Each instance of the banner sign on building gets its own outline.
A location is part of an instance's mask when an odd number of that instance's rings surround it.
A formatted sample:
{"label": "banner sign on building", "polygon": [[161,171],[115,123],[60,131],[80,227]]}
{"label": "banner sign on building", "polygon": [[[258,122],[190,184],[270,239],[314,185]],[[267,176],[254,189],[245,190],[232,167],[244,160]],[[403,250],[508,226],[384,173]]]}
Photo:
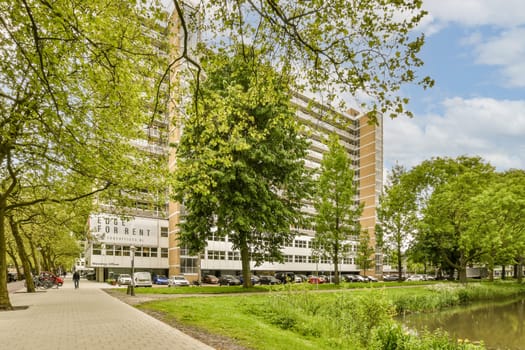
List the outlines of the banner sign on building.
{"label": "banner sign on building", "polygon": [[99,242],[124,245],[158,246],[159,228],[159,220],[139,217],[127,218],[123,218],[115,215],[103,214],[90,215],[90,232]]}

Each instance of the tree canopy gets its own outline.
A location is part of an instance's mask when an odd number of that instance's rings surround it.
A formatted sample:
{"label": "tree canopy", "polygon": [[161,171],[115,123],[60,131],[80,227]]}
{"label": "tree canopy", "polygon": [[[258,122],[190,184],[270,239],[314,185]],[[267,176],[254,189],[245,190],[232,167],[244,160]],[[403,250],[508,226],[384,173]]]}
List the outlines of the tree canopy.
{"label": "tree canopy", "polygon": [[230,54],[235,53],[235,46],[247,44],[262,52],[275,67],[289,70],[299,84],[294,85],[295,90],[303,89],[316,93],[322,93],[325,99],[334,100],[342,95],[354,97],[363,96],[361,108],[370,112],[371,121],[376,117],[375,111],[393,117],[405,113],[411,115],[406,109],[408,99],[399,95],[400,89],[404,84],[418,84],[425,88],[434,85],[431,78],[418,76],[417,69],[424,64],[418,55],[424,43],[424,35],[415,30],[426,13],[421,8],[422,0],[377,0],[363,1],[331,0],[289,1],[215,0],[199,2],[192,8],[183,5],[183,1],[172,0],[181,20],[183,49],[177,60],[185,58],[200,71],[198,61],[188,48],[195,43],[191,33],[199,32],[203,35],[197,40],[205,46],[231,50]]}
{"label": "tree canopy", "polygon": [[[151,28],[152,33],[162,28],[156,24],[163,18],[159,6],[146,7],[134,1],[77,1],[59,2],[18,0],[0,2],[0,266],[6,266],[6,217],[21,218],[17,210],[42,203],[60,203],[71,202],[97,194],[99,198],[116,200],[121,197],[121,189],[138,190],[158,185],[147,176],[153,170],[161,174],[165,164],[160,158],[150,157],[153,145],[138,141],[148,139],[144,127],[160,116],[153,111],[159,84],[159,73],[167,64],[167,60],[160,56],[151,36],[145,35],[145,28]],[[10,308],[4,269],[0,269],[0,308]]]}
{"label": "tree canopy", "polygon": [[352,162],[345,148],[340,144],[339,139],[334,132],[327,141],[328,151],[323,155],[314,201],[314,206],[316,210],[315,223],[316,234],[313,240],[313,244],[322,255],[330,258],[334,267],[335,283],[339,285],[339,266],[342,260],[349,252],[348,247],[349,241],[360,235],[360,227],[359,220],[362,210],[362,206],[356,205],[355,201],[357,190],[352,167]]}
{"label": "tree canopy", "polygon": [[300,219],[301,200],[307,196],[307,180],[305,176],[304,159],[308,145],[306,139],[300,135],[291,103],[291,92],[288,86],[288,77],[277,72],[253,49],[240,48],[236,55],[232,56],[225,52],[210,52],[201,60],[206,72],[206,80],[201,84],[199,106],[189,104],[187,117],[182,117],[181,126],[184,130],[177,148],[177,165],[174,176],[173,192],[176,200],[184,204],[185,212],[180,228],[181,244],[189,247],[192,252],[201,252],[212,235],[228,236],[234,250],[240,250],[245,287],[250,284],[250,261],[257,263],[281,259],[281,247],[293,237],[289,227]]}

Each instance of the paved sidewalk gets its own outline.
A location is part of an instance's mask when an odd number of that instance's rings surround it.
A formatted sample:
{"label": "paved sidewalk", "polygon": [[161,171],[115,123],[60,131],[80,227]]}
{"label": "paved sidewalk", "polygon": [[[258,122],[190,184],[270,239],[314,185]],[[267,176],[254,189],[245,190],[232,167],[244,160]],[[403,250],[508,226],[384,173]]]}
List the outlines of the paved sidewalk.
{"label": "paved sidewalk", "polygon": [[208,350],[214,349],[199,341],[124,303],[101,290],[110,286],[106,284],[81,280],[79,289],[74,289],[72,279],[67,277],[64,286],[34,293],[27,293],[22,289],[10,294],[10,299],[13,306],[28,306],[28,309],[0,312],[0,348],[12,350],[39,349],[95,350],[112,349],[149,349]]}

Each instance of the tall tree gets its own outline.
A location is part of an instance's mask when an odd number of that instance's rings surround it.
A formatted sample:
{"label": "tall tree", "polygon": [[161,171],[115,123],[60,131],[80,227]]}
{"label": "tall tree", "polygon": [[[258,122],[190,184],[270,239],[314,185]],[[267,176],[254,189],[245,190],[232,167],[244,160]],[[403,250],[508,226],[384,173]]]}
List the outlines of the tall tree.
{"label": "tall tree", "polygon": [[181,226],[181,244],[189,247],[192,252],[202,252],[214,229],[216,235],[227,235],[234,248],[240,250],[244,287],[250,286],[250,265],[252,261],[258,264],[269,259],[281,259],[281,247],[292,239],[291,225],[300,219],[301,200],[305,198],[307,179],[305,175],[304,159],[308,145],[306,139],[300,135],[293,108],[290,103],[291,93],[287,84],[289,77],[277,73],[262,57],[257,50],[241,47],[236,55],[230,57],[226,52],[209,52],[201,62],[208,76],[200,88],[202,97],[196,111],[193,105],[189,106],[188,116],[182,120],[184,132],[177,147],[177,168],[174,175],[173,192],[176,200],[184,204],[185,214]]}
{"label": "tall tree", "polygon": [[[370,118],[376,118],[376,111],[392,117],[405,113],[408,100],[399,95],[400,88],[405,84],[417,83],[425,88],[434,85],[431,78],[418,76],[417,69],[424,64],[418,55],[424,43],[424,35],[415,30],[426,13],[421,8],[423,0],[379,0],[357,1],[335,0],[290,1],[212,0],[201,2],[193,9],[183,6],[183,0],[173,0],[174,7],[181,19],[183,49],[176,61],[186,58],[194,67],[201,68],[189,49],[195,37],[190,35],[196,30],[205,33],[199,40],[207,47],[223,48],[235,52],[235,46],[247,43],[262,52],[275,67],[287,67],[301,85],[293,88],[305,88],[310,91],[323,93],[325,99],[333,100],[340,95],[364,96],[362,109],[370,112]],[[200,21],[193,21],[196,11],[200,12]]]}
{"label": "tall tree", "polygon": [[359,244],[357,250],[357,255],[356,260],[361,270],[365,273],[374,266],[373,255],[375,251],[375,247],[371,246],[371,240],[370,233],[366,230],[362,230],[359,235]]}
{"label": "tall tree", "polygon": [[359,219],[363,207],[356,204],[357,185],[354,181],[354,172],[352,168],[352,163],[344,147],[340,144],[338,136],[334,133],[330,137],[327,143],[328,151],[323,155],[314,202],[314,206],[316,210],[315,223],[316,235],[312,241],[322,255],[330,258],[334,267],[335,283],[339,285],[339,265],[343,258],[348,252],[348,245],[351,238],[359,235],[360,229]]}
{"label": "tall tree", "polygon": [[[146,157],[144,144],[133,141],[147,138],[143,128],[158,116],[150,108],[157,96],[158,74],[166,64],[158,54],[151,38],[143,32],[148,26],[155,27],[156,21],[161,19],[161,12],[155,10],[154,1],[149,8],[136,1],[86,1],[78,0],[53,2],[47,1],[17,0],[0,2],[0,178],[0,266],[6,266],[6,218],[12,211],[39,203],[73,201],[108,190],[107,196],[115,200],[119,198],[120,188],[141,189],[151,187],[148,174],[152,169],[159,168],[159,160]],[[3,267],[0,271],[0,309],[11,309]]]}
{"label": "tall tree", "polygon": [[388,251],[395,251],[397,269],[399,280],[402,280],[402,263],[414,232],[417,226],[417,209],[415,200],[413,193],[404,188],[400,178],[408,171],[402,166],[397,164],[393,166],[388,178],[388,182],[380,199],[380,204],[377,210],[380,230],[382,237],[383,244],[388,245]]}
{"label": "tall tree", "polygon": [[[462,156],[455,159],[447,158],[437,158],[427,161],[413,168],[403,180],[407,182],[407,188],[412,188],[419,208],[420,221],[416,238],[419,244],[438,255],[443,264],[457,270],[461,281],[466,283],[466,271],[467,265],[477,262],[487,251],[486,241],[481,239],[477,236],[480,223],[472,221],[472,199],[490,185],[494,174],[494,168],[478,157],[468,157]],[[475,223],[475,228],[471,227]]]}

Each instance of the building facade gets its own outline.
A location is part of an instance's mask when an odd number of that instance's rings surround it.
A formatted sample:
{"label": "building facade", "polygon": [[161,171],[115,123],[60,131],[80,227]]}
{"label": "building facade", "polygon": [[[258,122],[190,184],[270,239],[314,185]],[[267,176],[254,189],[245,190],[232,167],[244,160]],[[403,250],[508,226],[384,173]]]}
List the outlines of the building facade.
{"label": "building facade", "polygon": [[[292,102],[296,108],[297,121],[303,126],[303,131],[310,141],[310,145],[305,163],[308,169],[319,169],[324,153],[329,150],[324,142],[330,133],[337,133],[341,142],[353,163],[358,191],[356,203],[364,203],[364,208],[360,222],[362,228],[367,230],[371,237],[371,244],[375,246],[376,207],[382,189],[383,147],[382,119],[376,124],[370,124],[368,116],[361,114],[354,110],[342,113],[323,105],[315,103],[304,95],[294,94]],[[240,252],[232,249],[232,244],[228,241],[228,237],[211,237],[203,253],[197,257],[189,255],[189,252],[178,244],[179,224],[184,215],[184,208],[178,203],[170,203],[169,224],[169,274],[184,274],[188,279],[197,280],[203,275],[239,274],[241,270]],[[252,272],[256,274],[264,274],[287,271],[305,274],[321,274],[330,275],[333,268],[331,260],[314,255],[311,242],[315,235],[315,229],[311,227],[292,227],[297,236],[291,244],[282,248],[284,263],[266,262],[259,266],[252,265]],[[348,254],[342,260],[339,270],[343,273],[360,274],[360,268],[356,262],[359,236],[346,243],[350,246]],[[170,141],[175,142],[179,141],[182,130],[179,123],[173,123],[170,132]],[[368,274],[381,275],[381,255],[378,250],[374,258],[374,270],[365,272]],[[306,215],[314,215],[315,211],[312,203],[304,203],[302,210]],[[170,155],[170,170],[176,170],[176,155],[173,149]]]}

